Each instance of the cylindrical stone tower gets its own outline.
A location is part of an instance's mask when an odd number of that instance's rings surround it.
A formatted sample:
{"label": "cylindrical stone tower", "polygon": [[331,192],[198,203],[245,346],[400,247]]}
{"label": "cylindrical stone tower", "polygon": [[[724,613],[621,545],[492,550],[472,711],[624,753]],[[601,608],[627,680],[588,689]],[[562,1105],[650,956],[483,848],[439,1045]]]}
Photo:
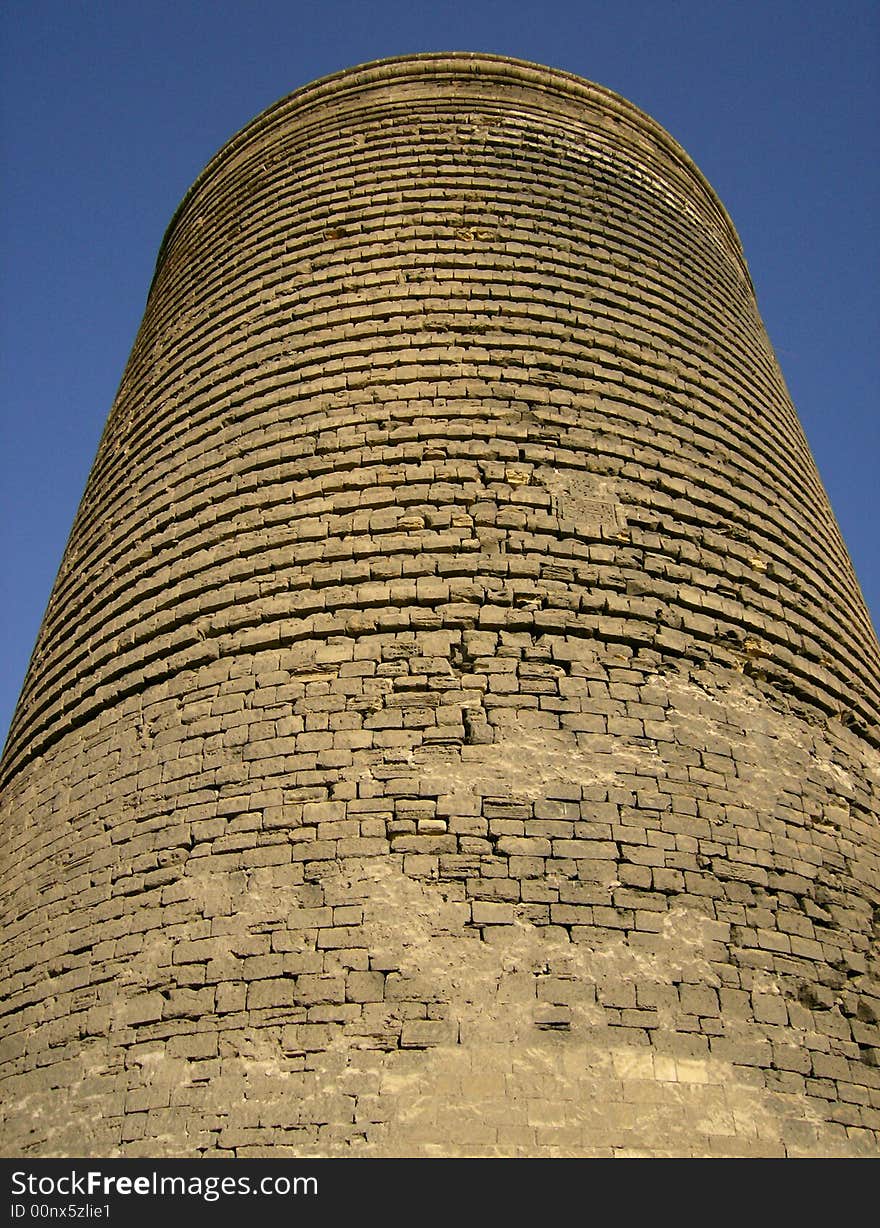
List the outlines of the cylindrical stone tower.
{"label": "cylindrical stone tower", "polygon": [[306,86],[256,119],[215,157],[183,201],[163,243],[145,313],[54,588],[1,765],[5,1000],[2,1028],[3,1152],[42,1155],[687,1155],[878,1154],[879,1123],[877,901],[880,654],[852,569],[761,322],[737,238],[724,209],[687,156],[660,127],[618,96],[567,74],[493,56],[449,54],[373,63]]}

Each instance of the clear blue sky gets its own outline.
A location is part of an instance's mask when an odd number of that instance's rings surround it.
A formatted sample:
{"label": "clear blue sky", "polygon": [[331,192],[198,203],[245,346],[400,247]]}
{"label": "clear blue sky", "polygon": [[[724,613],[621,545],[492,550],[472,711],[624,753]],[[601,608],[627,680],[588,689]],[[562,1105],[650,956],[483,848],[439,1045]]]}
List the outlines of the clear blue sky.
{"label": "clear blue sky", "polygon": [[245,123],[278,98],[319,76],[371,59],[419,51],[468,50],[512,55],[575,72],[623,94],[663,124],[686,149],[718,192],[741,236],[763,316],[877,624],[880,620],[880,515],[878,511],[880,320],[878,273],[880,246],[880,4],[875,0],[333,0],[5,0],[0,19],[0,152],[4,184],[0,233],[2,403],[0,413],[0,742],[4,735],[102,429],[140,320],[159,242],[179,200],[214,152]]}

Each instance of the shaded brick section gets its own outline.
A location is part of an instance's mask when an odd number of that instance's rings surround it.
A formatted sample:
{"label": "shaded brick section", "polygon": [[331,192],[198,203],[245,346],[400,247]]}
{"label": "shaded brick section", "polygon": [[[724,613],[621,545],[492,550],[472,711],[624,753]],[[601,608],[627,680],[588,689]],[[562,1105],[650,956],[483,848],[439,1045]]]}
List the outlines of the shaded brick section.
{"label": "shaded brick section", "polygon": [[760,320],[737,238],[717,198],[671,137],[623,100],[568,75],[489,56],[419,56],[358,68],[303,89],[255,120],[217,155],[183,201],[164,241],[145,313],[47,611],[2,763],[4,986],[0,1044],[4,1150],[39,1155],[876,1155],[880,1120],[880,977],[877,958],[880,653],[843,545]]}

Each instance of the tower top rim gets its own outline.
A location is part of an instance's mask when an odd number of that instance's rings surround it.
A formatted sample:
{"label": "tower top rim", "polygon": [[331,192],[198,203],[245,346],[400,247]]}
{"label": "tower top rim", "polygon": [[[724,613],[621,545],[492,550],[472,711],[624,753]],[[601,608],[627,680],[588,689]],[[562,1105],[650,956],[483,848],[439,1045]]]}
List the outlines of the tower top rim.
{"label": "tower top rim", "polygon": [[491,78],[521,84],[552,95],[590,103],[601,103],[606,112],[640,129],[692,178],[706,196],[734,250],[751,287],[751,279],[737,231],[718,194],[680,143],[657,120],[614,90],[569,71],[514,57],[488,52],[457,51],[416,52],[368,61],[326,74],[291,91],[251,119],[213,155],[182,198],[165,231],[156,260],[157,273],[181,215],[202,187],[231,156],[235,155],[288,112],[329,101],[341,93],[369,88],[396,81],[402,82],[434,77]]}

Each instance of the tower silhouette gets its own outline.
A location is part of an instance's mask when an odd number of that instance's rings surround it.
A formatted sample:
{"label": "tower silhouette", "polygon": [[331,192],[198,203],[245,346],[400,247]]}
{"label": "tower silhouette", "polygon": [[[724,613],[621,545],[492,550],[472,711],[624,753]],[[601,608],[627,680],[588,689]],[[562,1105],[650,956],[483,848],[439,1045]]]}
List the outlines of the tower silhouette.
{"label": "tower silhouette", "polygon": [[876,1155],[879,1124],[877,905],[880,654],[855,577],[762,324],[736,233],[713,191],[671,136],[621,97],[568,74],[490,55],[441,54],[372,63],[316,82],[270,108],[221,149],[183,200],[165,236],[141,326],[54,587],[1,764],[5,1003],[0,1044],[4,1152],[44,1155]]}

